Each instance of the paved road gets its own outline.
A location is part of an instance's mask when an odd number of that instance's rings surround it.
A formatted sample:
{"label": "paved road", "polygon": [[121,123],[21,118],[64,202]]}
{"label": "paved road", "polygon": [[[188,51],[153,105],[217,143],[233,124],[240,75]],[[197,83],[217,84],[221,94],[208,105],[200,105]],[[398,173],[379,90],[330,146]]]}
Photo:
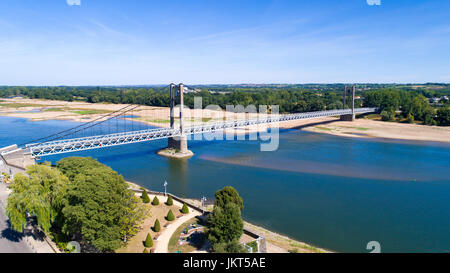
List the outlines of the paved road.
{"label": "paved road", "polygon": [[6,187],[4,184],[0,183],[0,253],[32,253],[30,248],[23,239],[23,235],[14,231],[9,227],[8,220],[5,214],[5,208],[7,196]]}

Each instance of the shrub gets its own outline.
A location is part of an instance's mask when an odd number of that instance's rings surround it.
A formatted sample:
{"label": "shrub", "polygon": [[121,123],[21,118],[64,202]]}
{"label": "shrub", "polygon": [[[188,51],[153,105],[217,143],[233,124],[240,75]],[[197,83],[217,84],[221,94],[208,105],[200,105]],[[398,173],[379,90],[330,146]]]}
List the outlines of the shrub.
{"label": "shrub", "polygon": [[159,232],[161,230],[160,223],[158,219],[156,219],[153,229],[155,232]]}
{"label": "shrub", "polygon": [[154,206],[158,206],[159,204],[159,198],[158,200],[157,196],[155,196],[152,202],[153,207]]}
{"label": "shrub", "polygon": [[168,206],[172,206],[173,204],[173,200],[171,195],[169,195],[167,199],[166,204]]}
{"label": "shrub", "polygon": [[175,220],[175,217],[172,211],[173,210],[169,210],[169,211],[166,218],[167,218],[168,221],[172,221]]}
{"label": "shrub", "polygon": [[407,117],[407,122],[410,123],[414,123],[414,117],[410,112]]}
{"label": "shrub", "polygon": [[299,253],[298,248],[294,248],[287,251],[290,253],[298,253],[298,251]]}
{"label": "shrub", "polygon": [[145,241],[144,240],[144,245],[146,248],[150,248],[153,247],[153,240],[150,234],[148,234]]}
{"label": "shrub", "polygon": [[183,214],[188,214],[189,212],[189,211],[188,207],[186,203],[184,203],[182,208],[181,211]]}
{"label": "shrub", "polygon": [[395,111],[391,109],[392,110],[385,111],[387,110],[385,110],[381,112],[381,116],[383,121],[391,121],[395,120]]}
{"label": "shrub", "polygon": [[149,251],[147,248],[146,248],[145,247],[143,253],[147,253],[148,255]]}
{"label": "shrub", "polygon": [[147,192],[145,189],[142,194],[141,198],[143,201],[143,202],[147,204],[150,203],[150,197],[149,197]]}

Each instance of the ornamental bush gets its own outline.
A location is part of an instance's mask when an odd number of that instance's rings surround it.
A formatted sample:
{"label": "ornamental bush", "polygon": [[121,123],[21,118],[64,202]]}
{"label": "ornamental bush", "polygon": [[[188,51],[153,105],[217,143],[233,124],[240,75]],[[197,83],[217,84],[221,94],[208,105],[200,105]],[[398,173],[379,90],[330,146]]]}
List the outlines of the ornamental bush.
{"label": "ornamental bush", "polygon": [[150,248],[153,247],[153,240],[150,234],[148,234],[145,241],[144,240],[144,245],[146,248]]}
{"label": "ornamental bush", "polygon": [[410,112],[407,116],[407,122],[410,123],[414,123],[414,117]]}
{"label": "ornamental bush", "polygon": [[166,204],[168,206],[172,206],[173,204],[173,200],[171,195],[169,195],[167,199]]}
{"label": "ornamental bush", "polygon": [[189,212],[189,211],[188,207],[186,203],[184,203],[181,211],[183,214],[188,214]]}
{"label": "ornamental bush", "polygon": [[160,223],[158,219],[156,219],[153,229],[155,232],[159,232],[161,230]]}
{"label": "ornamental bush", "polygon": [[172,211],[173,210],[169,210],[169,211],[166,218],[167,218],[168,221],[172,221],[175,220],[175,217]]}
{"label": "ornamental bush", "polygon": [[153,207],[154,206],[158,206],[159,204],[159,198],[158,200],[157,196],[155,196],[152,202]]}
{"label": "ornamental bush", "polygon": [[148,204],[149,202],[150,204],[150,196],[149,198],[148,194],[146,190],[144,190],[141,197],[144,203]]}
{"label": "ornamental bush", "polygon": [[144,249],[143,253],[147,253],[148,255],[149,252],[147,248],[144,248]]}

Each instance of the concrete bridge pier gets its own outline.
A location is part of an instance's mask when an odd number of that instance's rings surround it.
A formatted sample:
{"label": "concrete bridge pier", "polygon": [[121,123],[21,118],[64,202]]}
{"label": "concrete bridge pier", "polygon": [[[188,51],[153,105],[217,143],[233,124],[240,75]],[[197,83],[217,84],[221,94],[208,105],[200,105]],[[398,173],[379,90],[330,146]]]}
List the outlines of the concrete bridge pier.
{"label": "concrete bridge pier", "polygon": [[[353,85],[351,90],[352,94],[352,112],[351,114],[341,115],[340,118],[341,121],[350,121],[350,122],[355,120],[355,99],[356,87],[354,86]],[[346,86],[344,87],[343,106],[343,110],[347,109],[346,108],[346,96],[348,91],[350,91],[350,89]]]}
{"label": "concrete bridge pier", "polygon": [[[187,138],[184,134],[177,137],[172,137],[168,139],[168,147],[158,152],[159,155],[171,158],[191,158],[194,154],[188,148],[187,142]],[[174,111],[176,98],[176,86],[172,83],[170,86],[170,126],[173,130],[175,127],[175,115]],[[180,84],[178,88],[180,99],[180,130],[182,133],[184,128],[183,121],[184,97],[184,85]]]}

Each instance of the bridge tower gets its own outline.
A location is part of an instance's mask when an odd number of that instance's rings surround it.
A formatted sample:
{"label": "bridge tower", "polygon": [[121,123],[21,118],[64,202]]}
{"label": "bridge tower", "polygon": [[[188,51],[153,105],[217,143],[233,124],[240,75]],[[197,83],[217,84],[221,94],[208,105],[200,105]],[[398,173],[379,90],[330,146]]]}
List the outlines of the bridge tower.
{"label": "bridge tower", "polygon": [[184,107],[184,84],[179,84],[178,88],[173,82],[170,86],[170,128],[175,130],[175,112],[177,92],[178,90],[179,100],[180,98],[179,104],[180,120],[179,129],[182,136],[172,137],[168,139],[168,147],[158,152],[158,154],[166,157],[175,158],[188,158],[193,156],[192,151],[188,150],[187,139],[186,135],[183,133],[184,129],[183,113]]}
{"label": "bridge tower", "polygon": [[355,99],[356,87],[354,84],[351,88],[351,89],[346,86],[344,86],[343,105],[343,110],[347,109],[346,108],[346,96],[348,92],[350,92],[352,93],[352,97],[351,114],[341,115],[340,118],[341,121],[354,121],[355,119]]}

